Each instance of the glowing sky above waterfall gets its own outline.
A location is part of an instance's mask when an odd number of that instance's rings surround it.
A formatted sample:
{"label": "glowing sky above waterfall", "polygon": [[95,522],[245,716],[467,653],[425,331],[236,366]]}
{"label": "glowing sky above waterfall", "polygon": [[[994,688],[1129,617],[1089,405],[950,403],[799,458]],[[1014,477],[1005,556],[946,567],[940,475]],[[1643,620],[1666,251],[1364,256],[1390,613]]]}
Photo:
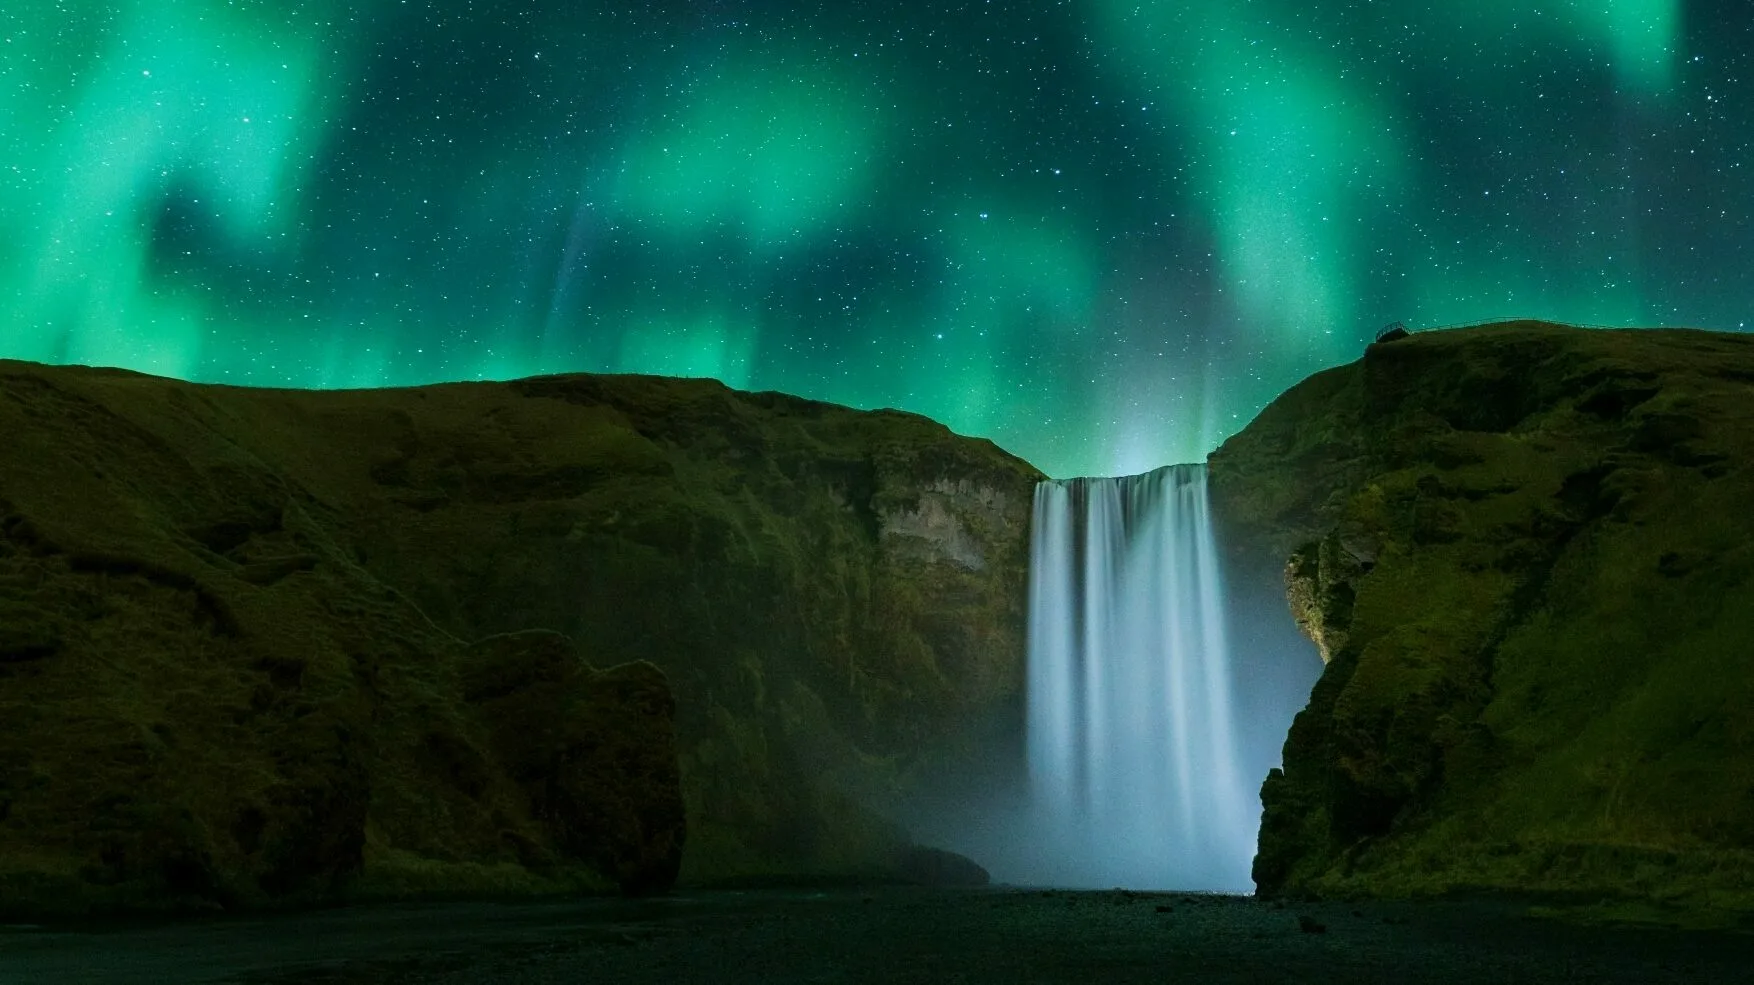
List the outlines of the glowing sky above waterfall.
{"label": "glowing sky above waterfall", "polygon": [[1056,475],[1129,472],[1196,458],[1307,372],[1350,359],[1391,318],[1417,327],[1522,315],[1608,325],[1677,324],[1735,330],[1754,320],[1754,13],[1744,0],[1091,0],[590,2],[586,0],[8,0],[0,6],[0,356],[120,365],[199,380],[334,388],[589,370],[711,375],[738,386],[928,413],[962,432],[988,436]]}

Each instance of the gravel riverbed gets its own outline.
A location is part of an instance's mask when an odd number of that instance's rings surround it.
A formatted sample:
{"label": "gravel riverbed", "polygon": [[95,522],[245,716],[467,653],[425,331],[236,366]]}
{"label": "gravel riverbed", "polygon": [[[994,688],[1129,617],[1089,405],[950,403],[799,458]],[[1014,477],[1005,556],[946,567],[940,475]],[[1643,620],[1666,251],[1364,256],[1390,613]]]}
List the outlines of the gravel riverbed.
{"label": "gravel riverbed", "polygon": [[1257,983],[1727,983],[1754,983],[1754,936],[1743,932],[1588,926],[1537,916],[1512,903],[1269,903],[1248,898],[1175,893],[1081,892],[1006,889],[950,891],[892,888],[874,890],[698,892],[651,899],[364,906],[290,914],[80,927],[0,927],[0,981],[10,985],[97,983],[237,983],[243,985],[650,983],[1010,983],[1134,982]]}

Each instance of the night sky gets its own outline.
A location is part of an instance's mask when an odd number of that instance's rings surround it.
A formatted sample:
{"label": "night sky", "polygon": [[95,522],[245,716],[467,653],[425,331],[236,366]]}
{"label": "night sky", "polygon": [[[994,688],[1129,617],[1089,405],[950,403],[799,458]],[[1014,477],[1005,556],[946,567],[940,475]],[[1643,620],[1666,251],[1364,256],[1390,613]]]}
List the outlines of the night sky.
{"label": "night sky", "polygon": [[202,381],[340,388],[593,370],[715,376],[734,386],[927,413],[963,433],[988,436],[1054,475],[1134,472],[1202,455],[1308,372],[1352,359],[1385,321],[1428,327],[1527,315],[1582,323],[1742,329],[1754,319],[1754,11],[1745,0],[1185,0],[518,2],[487,0],[5,0],[0,5],[0,357],[117,365]]}

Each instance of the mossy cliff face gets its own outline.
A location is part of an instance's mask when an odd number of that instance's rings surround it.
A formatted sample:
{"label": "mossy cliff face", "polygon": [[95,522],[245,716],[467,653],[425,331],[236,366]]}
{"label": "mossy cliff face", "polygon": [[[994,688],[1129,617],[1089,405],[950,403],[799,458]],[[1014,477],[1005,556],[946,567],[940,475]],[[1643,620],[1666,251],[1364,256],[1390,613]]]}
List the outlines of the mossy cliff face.
{"label": "mossy cliff face", "polygon": [[1687,331],[1588,331],[1529,322],[1426,334],[1371,347],[1359,362],[1317,375],[1287,393],[1211,457],[1214,496],[1230,537],[1251,551],[1283,557],[1293,614],[1322,649],[1327,666],[1262,792],[1265,811],[1254,875],[1262,891],[1405,895],[1478,889],[1651,897],[1739,907],[1754,901],[1754,545],[1754,338]]}
{"label": "mossy cliff face", "polygon": [[993,448],[908,414],[864,413],[697,381],[577,376],[389,391],[293,392],[198,386],[127,373],[0,362],[0,877],[0,896],[18,910],[248,902],[377,893],[663,887],[683,865],[691,876],[871,870],[887,863],[902,841],[883,811],[936,764],[973,754],[965,739],[984,721],[1014,722],[1020,694],[1027,515],[1033,470]]}
{"label": "mossy cliff face", "polygon": [[738,393],[712,382],[573,376],[520,381],[500,389],[434,388],[418,405],[394,394],[360,394],[336,425],[371,435],[348,468],[373,484],[357,529],[363,564],[406,593],[439,624],[469,636],[539,626],[567,632],[592,652],[649,660],[664,668],[677,694],[682,769],[692,825],[683,878],[699,882],[739,876],[869,872],[889,865],[905,835],[884,817],[933,770],[982,753],[969,739],[1021,718],[1028,525],[1035,471],[984,441],[961,438],[925,418],[893,412],[864,412],[777,395]]}
{"label": "mossy cliff face", "polygon": [[676,878],[685,834],[669,688],[657,667],[639,662],[596,671],[564,636],[529,632],[466,645],[360,564],[349,515],[323,457],[285,458],[304,397],[192,386],[129,374],[0,362],[0,853],[0,911],[20,915],[255,905],[376,895],[664,888]]}

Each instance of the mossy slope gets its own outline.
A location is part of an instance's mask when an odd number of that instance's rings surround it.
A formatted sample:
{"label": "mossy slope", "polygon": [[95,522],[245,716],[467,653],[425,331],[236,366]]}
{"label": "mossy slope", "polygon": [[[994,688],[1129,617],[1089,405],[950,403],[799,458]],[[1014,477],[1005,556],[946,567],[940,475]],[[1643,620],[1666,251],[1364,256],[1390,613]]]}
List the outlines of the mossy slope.
{"label": "mossy slope", "polygon": [[984,720],[1012,721],[1020,694],[1027,513],[1034,471],[992,447],[908,414],[860,412],[701,381],[579,376],[382,391],[302,392],[199,386],[116,371],[0,362],[0,862],[7,899],[127,907],[178,898],[243,903],[350,892],[479,892],[666,883],[679,862],[685,796],[690,878],[881,868],[903,839],[882,813],[933,762],[972,754],[963,740]]}
{"label": "mossy slope", "polygon": [[1284,395],[1211,457],[1214,493],[1233,537],[1285,558],[1293,609],[1330,661],[1262,793],[1265,811],[1255,875],[1262,891],[1410,895],[1477,890],[1639,897],[1738,907],[1754,906],[1754,338],[1690,331],[1595,331],[1524,322],[1425,334],[1371,347],[1359,362],[1317,375]]}
{"label": "mossy slope", "polygon": [[[593,651],[652,661],[664,669],[677,693],[683,776],[692,827],[683,878],[693,881],[780,875],[856,874],[886,868],[906,837],[885,815],[934,767],[986,753],[970,741],[1020,719],[1028,524],[1035,470],[985,441],[958,437],[929,419],[893,411],[866,412],[774,394],[744,394],[711,382],[639,377],[571,376],[518,381],[487,400],[487,389],[440,387],[404,417],[362,407],[361,417],[375,422],[374,450],[350,466],[375,484],[357,541],[369,567],[405,592],[439,623],[473,635],[537,626],[565,631]],[[360,394],[360,401],[396,401],[394,394]]]}

